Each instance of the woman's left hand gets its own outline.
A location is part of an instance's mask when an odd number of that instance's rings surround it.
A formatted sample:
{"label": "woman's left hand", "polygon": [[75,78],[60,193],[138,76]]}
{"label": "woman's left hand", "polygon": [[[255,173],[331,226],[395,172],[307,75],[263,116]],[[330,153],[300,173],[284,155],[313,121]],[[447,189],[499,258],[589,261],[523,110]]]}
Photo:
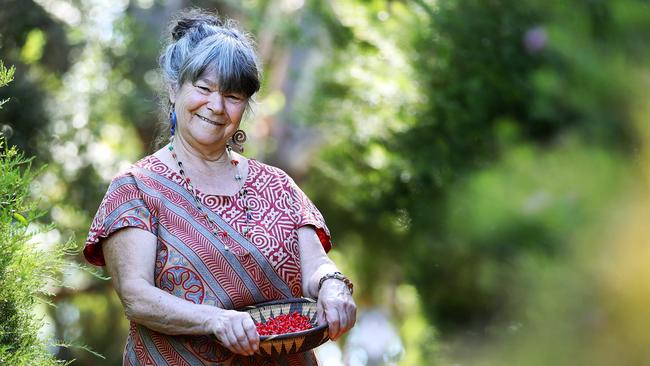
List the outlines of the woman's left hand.
{"label": "woman's left hand", "polygon": [[319,292],[317,304],[319,322],[326,320],[329,325],[329,336],[334,342],[343,334],[353,327],[356,321],[356,305],[349,290],[344,282],[336,279],[325,280]]}

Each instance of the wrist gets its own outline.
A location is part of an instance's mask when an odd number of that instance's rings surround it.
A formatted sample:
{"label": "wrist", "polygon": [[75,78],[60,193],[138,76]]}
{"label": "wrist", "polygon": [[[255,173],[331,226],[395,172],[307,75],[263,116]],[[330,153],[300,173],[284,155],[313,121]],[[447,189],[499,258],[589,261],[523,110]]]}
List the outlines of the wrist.
{"label": "wrist", "polygon": [[345,276],[340,272],[334,272],[328,273],[321,277],[318,284],[317,293],[319,293],[324,284],[329,281],[336,281],[341,283],[346,286],[351,296],[353,293],[353,283]]}

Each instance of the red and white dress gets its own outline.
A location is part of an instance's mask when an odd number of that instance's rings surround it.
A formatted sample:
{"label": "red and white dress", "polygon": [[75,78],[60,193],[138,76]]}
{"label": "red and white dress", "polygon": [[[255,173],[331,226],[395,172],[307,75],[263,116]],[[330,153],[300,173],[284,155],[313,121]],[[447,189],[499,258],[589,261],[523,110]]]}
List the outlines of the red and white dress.
{"label": "red and white dress", "polygon": [[[219,234],[215,236],[210,224],[198,210],[183,178],[154,156],[147,156],[113,179],[93,221],[83,253],[90,263],[101,266],[105,264],[101,248],[102,240],[119,229],[133,227],[149,231],[158,237],[155,267],[155,286],[173,295],[194,303],[211,305],[226,309],[234,309],[271,300],[302,296],[300,257],[297,229],[310,224],[314,227],[326,251],[331,248],[329,232],[319,211],[288,175],[281,170],[250,159],[248,175],[241,190],[234,196],[209,195],[197,192],[212,221],[218,226]],[[159,333],[132,321],[122,363],[127,365],[318,365],[313,351],[272,359],[256,356],[235,355],[215,342],[211,335],[197,336],[175,336]],[[248,224],[252,231],[249,238],[243,235],[242,230],[246,225],[246,205],[251,209]],[[224,243],[231,249],[225,250]]]}

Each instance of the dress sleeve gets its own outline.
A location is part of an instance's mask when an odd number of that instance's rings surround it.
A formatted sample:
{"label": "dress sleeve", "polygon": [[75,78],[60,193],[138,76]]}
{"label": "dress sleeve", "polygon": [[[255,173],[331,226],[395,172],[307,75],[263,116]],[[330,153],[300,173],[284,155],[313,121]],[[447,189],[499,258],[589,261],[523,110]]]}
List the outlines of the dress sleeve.
{"label": "dress sleeve", "polygon": [[95,265],[104,266],[105,262],[102,250],[102,241],[116,231],[128,227],[140,228],[157,235],[157,218],[151,212],[144,201],[133,174],[127,173],[113,179],[106,193],[92,222],[83,252],[87,261]]}
{"label": "dress sleeve", "polygon": [[330,232],[321,213],[314,204],[292,179],[289,179],[289,190],[297,211],[298,217],[297,228],[309,225],[313,226],[323,246],[325,252],[329,252],[332,247]]}

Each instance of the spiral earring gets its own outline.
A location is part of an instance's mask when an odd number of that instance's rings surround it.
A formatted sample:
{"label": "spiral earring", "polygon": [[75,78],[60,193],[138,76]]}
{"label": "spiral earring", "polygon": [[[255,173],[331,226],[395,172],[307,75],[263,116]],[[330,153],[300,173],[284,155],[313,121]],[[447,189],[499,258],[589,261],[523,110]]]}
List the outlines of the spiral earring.
{"label": "spiral earring", "polygon": [[177,119],[176,114],[174,108],[174,106],[173,103],[170,109],[169,119],[170,121],[170,135],[174,137],[176,125],[177,123]]}
{"label": "spiral earring", "polygon": [[242,153],[244,150],[243,144],[245,143],[247,139],[247,135],[246,134],[243,130],[239,129],[233,134],[228,145],[229,147],[239,153]]}

